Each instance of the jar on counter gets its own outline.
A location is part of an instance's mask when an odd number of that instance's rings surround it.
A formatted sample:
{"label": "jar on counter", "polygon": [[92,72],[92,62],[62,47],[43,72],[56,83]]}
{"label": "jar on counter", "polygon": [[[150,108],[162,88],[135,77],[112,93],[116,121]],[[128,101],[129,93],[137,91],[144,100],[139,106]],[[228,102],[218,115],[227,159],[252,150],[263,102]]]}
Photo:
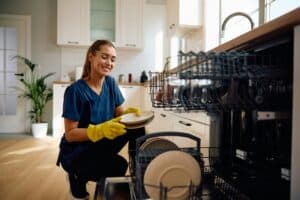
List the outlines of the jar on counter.
{"label": "jar on counter", "polygon": [[120,74],[118,80],[119,83],[124,83],[125,82],[125,78],[124,74]]}

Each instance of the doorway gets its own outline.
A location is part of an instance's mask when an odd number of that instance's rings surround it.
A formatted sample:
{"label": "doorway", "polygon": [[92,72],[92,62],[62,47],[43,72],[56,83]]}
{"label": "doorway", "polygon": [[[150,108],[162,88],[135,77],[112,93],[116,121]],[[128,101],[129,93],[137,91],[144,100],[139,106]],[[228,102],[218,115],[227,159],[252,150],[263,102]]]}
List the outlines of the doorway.
{"label": "doorway", "polygon": [[21,55],[30,58],[31,28],[31,16],[9,15],[0,15],[0,133],[24,133],[29,132],[30,117],[29,117],[27,112],[29,107],[23,99],[19,98],[17,92],[13,87],[17,86],[18,82],[15,76],[15,73],[21,73],[22,69],[16,61],[17,60],[11,59],[16,55]]}

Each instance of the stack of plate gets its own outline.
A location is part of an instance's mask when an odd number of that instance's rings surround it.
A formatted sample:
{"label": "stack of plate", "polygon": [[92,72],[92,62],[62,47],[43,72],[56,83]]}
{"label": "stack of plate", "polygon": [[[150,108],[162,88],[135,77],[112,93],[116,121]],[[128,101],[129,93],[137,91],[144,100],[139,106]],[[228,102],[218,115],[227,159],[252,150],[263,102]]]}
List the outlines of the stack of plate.
{"label": "stack of plate", "polygon": [[167,189],[167,200],[180,200],[187,199],[194,191],[189,186],[199,187],[202,178],[201,175],[201,170],[199,165],[195,158],[189,154],[185,152],[177,150],[173,150],[171,151],[167,151],[159,155],[152,160],[147,167],[144,176],[144,183],[145,189],[150,198],[155,200],[160,199],[160,194],[161,192],[159,188],[161,184]]}
{"label": "stack of plate", "polygon": [[125,125],[127,129],[135,129],[144,127],[146,125],[151,122],[154,118],[154,112],[152,111],[144,111],[141,113],[142,114],[138,116],[134,113],[129,113],[121,116],[120,124],[121,123]]}

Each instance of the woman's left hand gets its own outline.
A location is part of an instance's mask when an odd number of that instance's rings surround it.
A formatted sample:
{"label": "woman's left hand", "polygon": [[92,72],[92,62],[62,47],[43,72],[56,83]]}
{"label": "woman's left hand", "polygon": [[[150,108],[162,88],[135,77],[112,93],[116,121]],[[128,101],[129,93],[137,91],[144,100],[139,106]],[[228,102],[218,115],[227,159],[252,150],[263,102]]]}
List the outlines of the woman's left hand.
{"label": "woman's left hand", "polygon": [[122,114],[134,113],[138,116],[142,115],[141,114],[141,112],[140,108],[134,107],[128,107]]}

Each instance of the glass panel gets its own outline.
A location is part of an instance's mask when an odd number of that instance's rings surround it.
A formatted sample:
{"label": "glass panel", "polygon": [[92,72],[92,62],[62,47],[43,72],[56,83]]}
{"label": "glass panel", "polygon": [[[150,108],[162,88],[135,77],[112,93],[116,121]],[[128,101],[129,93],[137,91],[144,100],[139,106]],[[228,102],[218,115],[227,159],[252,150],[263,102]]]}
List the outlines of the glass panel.
{"label": "glass panel", "polygon": [[17,61],[14,59],[12,58],[17,55],[17,51],[15,50],[7,50],[6,53],[6,63],[4,64],[6,64],[5,68],[6,66],[6,71],[8,72],[12,72],[16,73],[17,71]]}
{"label": "glass panel", "polygon": [[5,110],[6,115],[16,115],[17,95],[15,94],[11,95],[6,95],[6,99],[4,100],[6,100],[5,104],[6,106]]}
{"label": "glass panel", "polygon": [[99,39],[107,39],[113,41],[115,41],[115,0],[91,0],[91,40],[93,41]]}
{"label": "glass panel", "polygon": [[7,27],[6,30],[6,49],[15,50],[16,52],[17,48],[17,32],[16,27]]}
{"label": "glass panel", "polygon": [[13,74],[15,73],[8,73],[10,72],[6,73],[6,93],[9,94],[15,94],[16,92],[15,88],[13,87],[16,87],[17,83],[17,79],[15,75]]}
{"label": "glass panel", "polygon": [[4,98],[5,96],[4,95],[0,93],[0,116],[5,114],[4,109]]}
{"label": "glass panel", "polygon": [[4,27],[0,27],[0,50],[4,49]]}
{"label": "glass panel", "polygon": [[3,72],[4,70],[4,50],[1,50],[0,48],[0,72]]}
{"label": "glass panel", "polygon": [[269,21],[278,17],[300,6],[300,0],[267,0],[266,13],[266,20]]}
{"label": "glass panel", "polygon": [[259,1],[257,0],[245,0],[241,1],[233,0],[222,0],[221,3],[221,21],[224,28],[221,41],[222,43],[229,40],[234,38],[242,34],[251,30],[251,24],[248,18],[245,17],[237,14],[236,16],[232,16],[232,18],[228,19],[227,23],[224,24],[224,20],[230,15],[237,12],[241,12],[249,16],[252,20],[254,24],[254,28],[258,26],[258,11]]}
{"label": "glass panel", "polygon": [[5,81],[4,77],[4,73],[0,71],[0,95],[1,95],[5,93],[4,88],[4,79]]}

